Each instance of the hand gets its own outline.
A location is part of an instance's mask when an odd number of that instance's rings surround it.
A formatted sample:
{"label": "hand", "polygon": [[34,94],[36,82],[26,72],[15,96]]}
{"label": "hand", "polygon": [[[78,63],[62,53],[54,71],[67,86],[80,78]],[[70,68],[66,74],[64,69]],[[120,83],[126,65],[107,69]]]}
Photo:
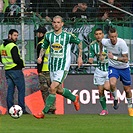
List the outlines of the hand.
{"label": "hand", "polygon": [[37,60],[37,63],[40,64],[41,64],[42,60],[43,59],[39,57]]}
{"label": "hand", "polygon": [[80,67],[83,63],[82,57],[80,55],[78,58],[77,64],[78,62],[78,68],[80,68]]}
{"label": "hand", "polygon": [[106,11],[102,17],[102,20],[105,20],[109,17],[107,12]]}
{"label": "hand", "polygon": [[105,58],[102,54],[101,56],[100,54],[99,59],[101,62],[104,61]]}
{"label": "hand", "polygon": [[78,8],[78,5],[74,6],[74,7],[72,11],[73,13],[77,12]]}
{"label": "hand", "polygon": [[47,16],[45,17],[46,21],[51,22],[52,22],[52,19],[49,17]]}
{"label": "hand", "polygon": [[114,55],[113,56],[112,52],[108,52],[108,58],[113,59]]}

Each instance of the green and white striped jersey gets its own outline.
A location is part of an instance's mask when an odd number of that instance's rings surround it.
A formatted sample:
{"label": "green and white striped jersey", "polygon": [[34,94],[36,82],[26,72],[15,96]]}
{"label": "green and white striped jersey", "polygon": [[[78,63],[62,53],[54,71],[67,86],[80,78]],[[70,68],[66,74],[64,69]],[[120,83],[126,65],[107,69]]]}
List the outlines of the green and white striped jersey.
{"label": "green and white striped jersey", "polygon": [[97,41],[96,40],[94,41],[90,44],[89,54],[89,58],[95,58],[96,56],[97,65],[98,63],[98,68],[103,71],[107,71],[108,69],[108,63],[107,50],[104,46],[103,49],[102,55],[104,56],[104,60],[101,62],[99,59],[100,51],[100,47]]}
{"label": "green and white striped jersey", "polygon": [[50,48],[49,63],[49,69],[51,72],[59,70],[65,70],[69,71],[71,60],[71,43],[77,44],[78,45],[81,41],[81,40],[77,38],[74,34],[63,31],[59,34],[55,34],[54,31],[51,31],[46,33],[44,39],[44,43],[42,44],[42,48],[47,49],[50,44]]}

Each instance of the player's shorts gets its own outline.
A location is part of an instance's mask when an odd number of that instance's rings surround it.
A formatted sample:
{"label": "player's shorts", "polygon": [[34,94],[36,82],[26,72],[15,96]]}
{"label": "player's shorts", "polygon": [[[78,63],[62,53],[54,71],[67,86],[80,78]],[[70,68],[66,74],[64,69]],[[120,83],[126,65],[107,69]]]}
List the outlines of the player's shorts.
{"label": "player's shorts", "polygon": [[109,81],[108,75],[108,71],[103,71],[97,68],[96,69],[94,73],[94,78],[93,79],[94,85],[104,85],[105,81]]}
{"label": "player's shorts", "polygon": [[123,85],[127,86],[130,85],[131,85],[131,77],[129,67],[128,68],[120,69],[109,66],[109,78],[114,77],[118,79],[120,77],[121,82],[122,80]]}
{"label": "player's shorts", "polygon": [[63,82],[67,76],[68,75],[68,71],[61,70],[57,70],[59,71],[50,72],[50,75],[51,81],[56,81],[60,83],[64,83]]}

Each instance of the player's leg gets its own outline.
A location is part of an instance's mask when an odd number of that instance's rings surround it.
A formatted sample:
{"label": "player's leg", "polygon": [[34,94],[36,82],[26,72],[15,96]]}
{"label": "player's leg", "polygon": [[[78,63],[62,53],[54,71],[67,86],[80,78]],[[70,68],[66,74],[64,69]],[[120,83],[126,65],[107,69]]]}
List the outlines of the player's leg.
{"label": "player's leg", "polygon": [[[80,109],[79,100],[79,96],[78,95],[74,95],[66,88],[62,88],[61,84],[59,87],[58,85],[57,93],[65,97],[66,98],[71,100],[74,104],[76,110],[78,111]],[[58,71],[58,75],[60,75],[58,77],[62,77],[60,80],[59,82],[59,78],[58,78],[58,82],[63,83],[63,82],[67,76],[68,72],[69,71],[60,71],[62,70]]]}
{"label": "player's leg", "polygon": [[71,100],[74,104],[76,110],[78,111],[80,108],[79,100],[79,96],[78,95],[74,95],[66,88],[62,88],[62,86],[60,86],[57,91],[57,93],[65,97],[66,98]]}
{"label": "player's leg", "polygon": [[133,116],[133,110],[132,99],[131,84],[131,79],[130,72],[129,68],[124,69],[120,70],[120,77],[124,87],[124,91],[125,91],[128,104],[128,111],[130,116]]}
{"label": "player's leg", "polygon": [[94,75],[93,81],[95,86],[96,85],[98,87],[99,93],[100,103],[102,107],[102,111],[101,111],[100,115],[107,115],[108,113],[106,103],[106,98],[104,94],[104,84],[106,80],[106,74],[107,76],[108,72],[101,71],[100,69],[96,68]]}
{"label": "player's leg", "polygon": [[[60,93],[59,92],[60,84],[63,82],[66,77],[68,73],[68,72],[60,70],[55,72],[50,72],[50,75],[52,83],[51,84],[49,90],[49,95],[46,100],[46,104],[44,109],[43,112],[43,113],[35,114],[33,115],[37,118],[42,118],[44,117],[44,113],[46,113],[48,112],[51,106],[52,106],[55,101],[56,97],[56,92]],[[67,89],[64,90],[66,91],[64,94],[63,88],[62,90],[62,94],[63,96],[66,95],[67,98],[68,96],[68,92],[70,96],[71,95],[70,97],[69,95],[69,99],[71,96],[71,100],[75,101],[74,102],[75,108],[76,106],[78,110],[79,108],[79,97],[77,96],[75,96],[70,93],[69,93]],[[77,106],[78,104],[78,108]]]}
{"label": "player's leg", "polygon": [[[40,82],[39,86],[40,90],[41,90],[45,105],[46,105],[46,98],[47,98],[49,94],[49,90],[48,90],[50,86],[51,82],[50,77],[50,73],[48,72],[42,72],[39,76],[39,84]],[[47,112],[54,114],[56,109],[55,105],[55,101],[54,104],[51,106],[49,111]]]}
{"label": "player's leg", "polygon": [[45,114],[49,111],[50,107],[54,104],[56,97],[57,86],[61,83],[57,82],[55,81],[57,80],[53,80],[57,78],[55,78],[56,76],[55,77],[56,73],[57,72],[50,72],[50,78],[52,83],[51,84],[49,90],[49,94],[47,98],[46,97],[45,107],[42,112],[34,114],[32,115],[35,117],[39,119],[42,118],[44,118],[44,114]]}
{"label": "player's leg", "polygon": [[103,85],[99,85],[98,87],[99,93],[100,103],[102,107],[102,111],[101,111],[100,115],[107,115],[108,113],[106,103],[106,98],[104,94],[104,90]]}
{"label": "player's leg", "polygon": [[105,79],[106,79],[104,83],[104,90],[109,91],[110,93],[110,100],[114,100],[114,98],[111,92],[110,86],[108,74],[107,74]]}
{"label": "player's leg", "polygon": [[57,86],[61,83],[54,81],[52,81],[52,82],[49,89],[49,94],[47,98],[46,97],[45,107],[42,112],[34,114],[32,115],[35,117],[39,119],[42,118],[44,118],[44,114],[47,114],[50,108],[54,103],[56,99],[56,92]]}
{"label": "player's leg", "polygon": [[118,69],[112,68],[114,67],[109,67],[109,79],[111,92],[114,98],[114,103],[113,107],[116,111],[117,110],[119,106],[118,107],[118,102],[117,91],[117,87],[116,86],[117,80],[119,77]]}

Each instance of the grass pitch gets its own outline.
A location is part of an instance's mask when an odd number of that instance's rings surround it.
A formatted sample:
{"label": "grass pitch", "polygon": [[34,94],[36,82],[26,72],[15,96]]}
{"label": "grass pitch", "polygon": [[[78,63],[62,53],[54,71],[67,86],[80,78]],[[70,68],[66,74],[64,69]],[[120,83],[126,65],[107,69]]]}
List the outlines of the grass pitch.
{"label": "grass pitch", "polygon": [[110,114],[106,116],[102,116],[89,114],[85,114],[61,115],[45,115],[47,116],[43,119],[37,119],[32,116],[33,115],[26,115],[28,114],[24,115],[20,118],[18,119],[14,119],[12,118],[8,115],[0,115],[0,133],[132,133],[133,131],[133,117],[131,117],[126,114]]}

